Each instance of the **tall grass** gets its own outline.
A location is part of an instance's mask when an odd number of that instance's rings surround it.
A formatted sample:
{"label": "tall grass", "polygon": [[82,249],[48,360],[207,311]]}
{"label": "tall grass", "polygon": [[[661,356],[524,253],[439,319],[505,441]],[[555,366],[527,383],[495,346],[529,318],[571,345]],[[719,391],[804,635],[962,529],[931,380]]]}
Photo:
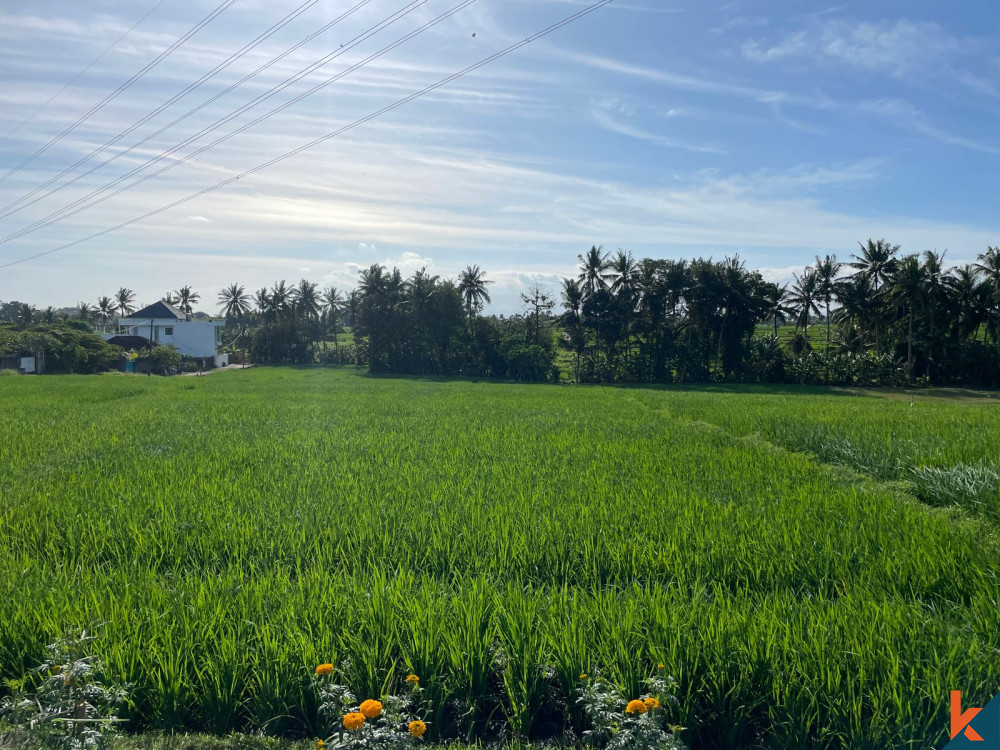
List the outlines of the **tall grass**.
{"label": "tall grass", "polygon": [[738,437],[690,418],[714,421],[724,406],[691,394],[367,378],[339,371],[258,369],[190,381],[134,378],[22,378],[5,380],[0,393],[0,677],[20,676],[64,627],[104,623],[98,650],[115,673],[136,685],[132,729],[253,730],[308,736],[317,728],[315,700],[307,688],[310,667],[331,661],[360,696],[396,689],[409,671],[420,675],[434,736],[475,740],[503,731],[525,739],[573,737],[584,727],[571,699],[580,673],[595,667],[633,692],[659,662],[679,680],[685,737],[698,747],[923,747],[946,736],[948,690],[961,689],[970,706],[993,696],[1000,667],[1000,633],[994,624],[999,551],[990,527],[907,503],[888,486],[856,482],[809,457]]}

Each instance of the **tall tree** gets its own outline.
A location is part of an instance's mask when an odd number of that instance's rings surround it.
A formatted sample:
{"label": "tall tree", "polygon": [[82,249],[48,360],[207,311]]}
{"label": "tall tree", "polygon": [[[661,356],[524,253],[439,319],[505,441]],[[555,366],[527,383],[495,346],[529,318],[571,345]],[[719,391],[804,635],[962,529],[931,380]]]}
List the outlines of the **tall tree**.
{"label": "tall tree", "polygon": [[96,309],[101,318],[102,327],[107,325],[107,321],[113,317],[118,308],[115,300],[107,296],[102,296],[98,299]]}
{"label": "tall tree", "polygon": [[221,290],[218,296],[218,303],[222,310],[223,315],[228,319],[235,319],[237,320],[245,318],[251,310],[252,298],[246,291],[244,286],[237,283],[233,283]]}
{"label": "tall tree", "polygon": [[984,283],[989,291],[990,298],[988,303],[991,310],[989,328],[996,346],[998,356],[1000,356],[1000,246],[988,246],[987,251],[978,256],[976,266],[984,276]]}
{"label": "tall tree", "polygon": [[185,285],[174,292],[176,303],[183,311],[189,315],[193,313],[193,305],[200,300],[200,294],[196,292],[189,286]]}
{"label": "tall tree", "polygon": [[831,304],[836,292],[836,280],[842,265],[837,260],[835,255],[826,254],[822,259],[816,255],[815,270],[817,285],[817,291],[825,304],[826,330],[826,339],[824,353],[826,379],[829,381],[829,352],[830,348],[832,323],[831,314]]}
{"label": "tall tree", "polygon": [[917,314],[925,298],[927,281],[924,268],[916,255],[910,254],[899,259],[887,280],[886,287],[887,300],[906,315],[907,325],[907,351],[906,366],[909,377],[913,378],[914,368],[913,350],[914,338],[914,325]]}
{"label": "tall tree", "polygon": [[491,298],[488,292],[488,286],[493,284],[493,280],[488,280],[478,265],[466,267],[459,275],[458,287],[463,298],[470,320],[482,311],[485,304],[491,303]]}
{"label": "tall tree", "polygon": [[123,287],[116,292],[115,297],[120,315],[127,318],[131,313],[135,312],[135,308],[133,304],[135,300],[135,293],[130,289]]}
{"label": "tall tree", "polygon": [[[868,239],[865,243],[858,242],[861,249],[861,255],[853,255],[854,261],[846,264],[857,271],[852,277],[867,277],[872,283],[875,298],[892,273],[896,263],[896,255],[900,249],[900,245],[893,245],[883,239],[877,240]],[[880,320],[876,317],[874,324],[875,342],[876,350],[880,350]]]}
{"label": "tall tree", "polygon": [[607,282],[613,276],[609,271],[610,263],[607,257],[603,252],[601,247],[594,246],[584,255],[578,255],[580,272],[578,279],[582,286],[585,297],[595,295],[599,290],[607,288]]}

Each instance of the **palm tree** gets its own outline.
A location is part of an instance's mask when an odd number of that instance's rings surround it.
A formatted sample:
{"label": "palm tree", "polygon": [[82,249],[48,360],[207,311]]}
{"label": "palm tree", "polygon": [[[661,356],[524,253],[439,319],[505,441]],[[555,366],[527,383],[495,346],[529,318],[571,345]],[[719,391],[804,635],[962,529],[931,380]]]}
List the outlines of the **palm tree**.
{"label": "palm tree", "polygon": [[773,320],[774,336],[778,336],[779,324],[785,323],[790,315],[794,314],[794,310],[789,307],[786,303],[788,296],[787,284],[776,288],[776,292],[767,298],[768,308],[766,318]]}
{"label": "palm tree", "polygon": [[189,315],[193,312],[193,306],[200,298],[200,294],[192,290],[190,286],[183,286],[174,293],[176,296],[176,303],[183,311]]}
{"label": "palm tree", "polygon": [[[896,263],[895,255],[900,251],[900,245],[892,245],[883,239],[876,241],[868,239],[866,243],[859,243],[862,252],[860,256],[852,255],[856,262],[846,264],[858,272],[850,278],[865,277],[872,280],[874,295],[878,296],[881,287],[884,286]],[[879,323],[875,320],[875,340],[876,350],[880,350]]]}
{"label": "palm tree", "polygon": [[619,250],[614,257],[608,264],[612,292],[617,295],[617,302],[622,314],[622,331],[625,343],[624,348],[626,367],[630,361],[631,341],[631,318],[636,305],[636,279],[638,267],[631,254]]}
{"label": "palm tree", "polygon": [[305,279],[301,279],[299,284],[290,290],[290,297],[296,304],[299,314],[307,320],[314,320],[318,318],[322,306],[318,292],[318,284]]}
{"label": "palm tree", "polygon": [[27,303],[22,303],[17,307],[16,320],[16,324],[19,329],[23,329],[31,326],[34,321],[35,311],[34,307]]}
{"label": "palm tree", "polygon": [[326,321],[327,326],[333,332],[335,344],[335,351],[339,352],[339,343],[338,336],[343,314],[347,305],[347,302],[340,291],[336,287],[330,286],[322,293],[320,300],[321,305]]}
{"label": "palm tree", "polygon": [[911,380],[913,376],[913,357],[914,323],[917,310],[924,301],[926,294],[926,277],[924,269],[917,255],[907,255],[899,260],[887,281],[886,289],[888,301],[906,313],[908,322],[907,343],[907,369]]}
{"label": "palm tree", "polygon": [[76,315],[78,319],[84,322],[89,322],[94,313],[94,308],[89,303],[83,302],[79,302],[76,308]]}
{"label": "palm tree", "polygon": [[987,331],[992,330],[992,335],[996,344],[998,355],[1000,355],[1000,246],[988,246],[987,251],[977,257],[976,268],[984,274],[985,278],[984,282],[992,298],[989,302],[989,306],[992,311],[990,326]]}
{"label": "palm tree", "polygon": [[948,276],[952,270],[945,270],[944,261],[947,251],[940,253],[928,250],[923,253],[923,269],[926,285],[925,296],[926,294],[929,327],[928,332],[928,366],[927,373],[929,378],[933,377],[935,359],[934,354],[936,346],[936,311],[940,310],[947,315],[950,300]]}
{"label": "palm tree", "polygon": [[118,310],[122,317],[126,317],[136,310],[132,303],[135,301],[135,293],[130,289],[123,287],[117,291],[115,298]]}
{"label": "palm tree", "polygon": [[101,296],[97,302],[97,313],[101,316],[102,326],[108,325],[107,324],[108,319],[113,318],[117,308],[117,304],[115,300],[107,296]]}
{"label": "palm tree", "polygon": [[173,291],[169,291],[161,297],[161,301],[169,305],[174,306],[178,305],[180,301],[179,297]]}
{"label": "palm tree", "polygon": [[561,291],[562,303],[566,311],[562,317],[562,322],[569,330],[570,344],[575,352],[575,380],[579,383],[580,371],[580,359],[586,343],[582,316],[583,292],[580,281],[567,278],[562,280],[563,287]]}
{"label": "palm tree", "polygon": [[43,312],[42,317],[43,322],[48,323],[53,323],[59,317],[59,313],[52,306],[48,306]]}
{"label": "palm tree", "polygon": [[817,279],[817,292],[825,303],[826,323],[826,340],[824,354],[826,380],[829,381],[829,352],[831,340],[831,328],[832,324],[830,306],[836,290],[836,278],[842,266],[837,260],[835,255],[826,254],[822,259],[816,255],[815,271]]}
{"label": "palm tree", "polygon": [[250,312],[252,297],[246,293],[245,287],[237,283],[233,283],[221,291],[218,296],[218,301],[224,316],[228,319],[242,319]]}
{"label": "palm tree", "polygon": [[492,280],[486,279],[479,266],[474,266],[468,266],[460,273],[458,287],[466,306],[470,321],[483,309],[485,304],[492,303],[487,287],[493,284]]}
{"label": "palm tree", "polygon": [[795,332],[797,333],[800,326],[806,331],[808,330],[810,315],[820,315],[820,310],[818,306],[819,296],[819,278],[815,270],[807,265],[801,276],[793,275],[794,282],[787,301],[795,312]]}
{"label": "palm tree", "polygon": [[585,297],[594,295],[598,290],[606,288],[608,279],[613,275],[609,273],[610,264],[608,258],[602,251],[602,247],[594,246],[584,255],[578,255],[580,271],[578,278],[582,286]]}
{"label": "palm tree", "polygon": [[273,320],[289,310],[294,299],[292,293],[292,289],[287,284],[284,279],[279,282],[275,283],[267,297],[268,305],[265,314]]}
{"label": "palm tree", "polygon": [[952,320],[952,338],[955,340],[967,338],[975,333],[986,316],[987,285],[983,282],[980,269],[971,263],[953,269],[954,275],[946,280],[956,313]]}

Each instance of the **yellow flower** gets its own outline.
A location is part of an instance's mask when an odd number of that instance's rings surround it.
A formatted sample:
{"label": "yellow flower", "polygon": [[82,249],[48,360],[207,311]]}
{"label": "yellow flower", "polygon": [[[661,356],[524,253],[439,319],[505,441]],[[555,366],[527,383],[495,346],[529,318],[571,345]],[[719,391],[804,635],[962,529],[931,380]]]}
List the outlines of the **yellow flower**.
{"label": "yellow flower", "polygon": [[630,714],[645,714],[648,710],[646,704],[641,700],[635,699],[637,700],[631,700],[627,705],[626,712]]}
{"label": "yellow flower", "polygon": [[419,682],[419,677],[415,674],[410,674],[406,677],[405,681],[413,686]]}
{"label": "yellow flower", "polygon": [[409,733],[416,738],[423,736],[426,731],[426,726],[424,722],[417,720],[410,722],[408,726]]}
{"label": "yellow flower", "polygon": [[367,719],[374,719],[381,715],[383,708],[382,703],[376,700],[368,699],[361,703],[360,707],[360,711]]}
{"label": "yellow flower", "polygon": [[318,739],[316,743],[316,749],[319,750],[324,750],[325,746],[325,744],[323,740],[322,739]]}
{"label": "yellow flower", "polygon": [[57,675],[61,672],[62,668],[62,666],[57,664],[51,667],[50,671],[52,675]]}
{"label": "yellow flower", "polygon": [[654,710],[660,708],[660,703],[658,699],[654,697],[648,697],[643,700],[644,704],[648,710]]}
{"label": "yellow flower", "polygon": [[333,665],[328,663],[318,665],[315,669],[315,674],[318,676],[325,676],[331,674],[334,668]]}
{"label": "yellow flower", "polygon": [[365,716],[361,713],[357,712],[353,712],[345,715],[343,719],[343,726],[350,731],[354,731],[359,729],[365,724]]}
{"label": "yellow flower", "polygon": [[581,673],[579,677],[580,680],[587,680],[589,677],[590,676],[586,673]]}
{"label": "yellow flower", "polygon": [[665,667],[666,666],[662,663],[659,663],[657,666],[657,670],[663,670]]}

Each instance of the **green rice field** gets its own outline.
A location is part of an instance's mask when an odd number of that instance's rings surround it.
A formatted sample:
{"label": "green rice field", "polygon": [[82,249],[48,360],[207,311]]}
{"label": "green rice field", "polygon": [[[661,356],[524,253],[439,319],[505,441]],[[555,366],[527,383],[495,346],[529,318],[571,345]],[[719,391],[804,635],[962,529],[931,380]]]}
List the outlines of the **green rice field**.
{"label": "green rice field", "polygon": [[316,701],[308,682],[314,664],[333,661],[342,680],[367,697],[395,691],[409,672],[419,673],[434,741],[516,739],[572,744],[585,726],[574,700],[581,673],[598,671],[632,694],[660,662],[680,683],[675,719],[691,748],[924,748],[946,742],[949,690],[962,690],[965,705],[983,706],[1000,688],[999,400],[891,399],[804,388],[726,387],[648,389],[555,386],[370,377],[348,369],[257,368],[202,377],[89,376],[0,378],[0,678],[17,678],[42,659],[45,645],[69,627],[100,626],[97,650],[118,678],[134,683],[131,731],[263,732],[291,737],[317,737]]}

